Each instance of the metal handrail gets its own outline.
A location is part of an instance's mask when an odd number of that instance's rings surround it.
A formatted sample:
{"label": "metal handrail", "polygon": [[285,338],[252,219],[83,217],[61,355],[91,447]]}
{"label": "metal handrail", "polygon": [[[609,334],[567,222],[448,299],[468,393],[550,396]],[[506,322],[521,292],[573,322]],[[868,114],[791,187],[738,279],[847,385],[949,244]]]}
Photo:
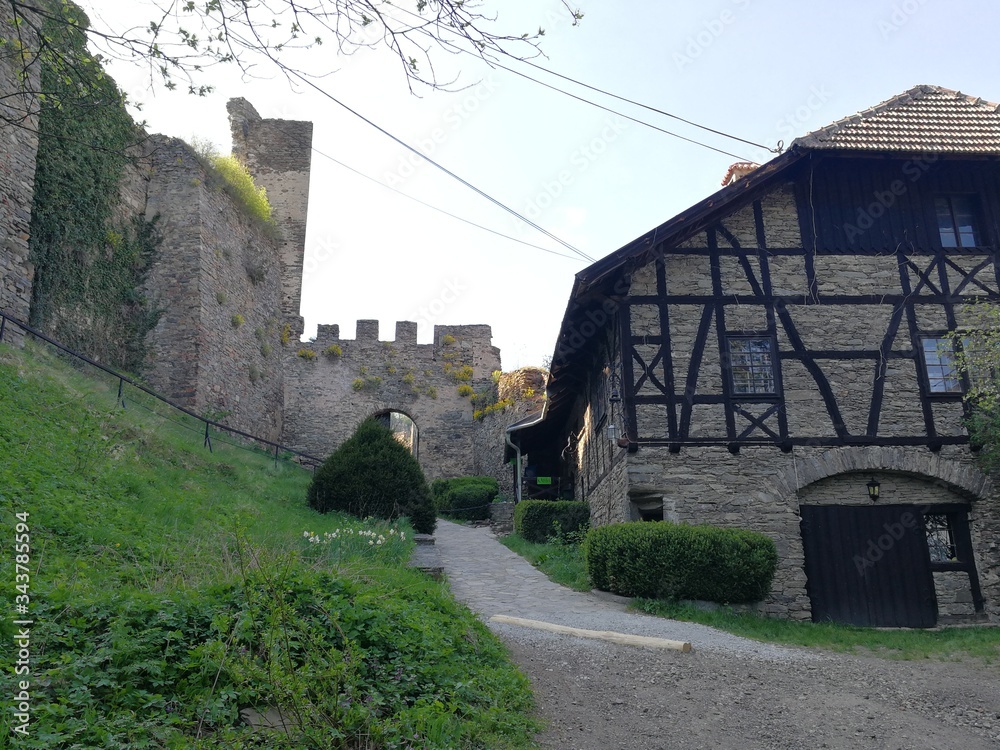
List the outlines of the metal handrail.
{"label": "metal handrail", "polygon": [[294,455],[315,466],[323,463],[322,459],[269,440],[207,418],[175,402],[127,376],[80,353],[55,340],[18,319],[0,310],[0,342],[2,342],[7,322],[11,323],[32,336],[42,340],[71,356],[105,372],[119,380],[119,398],[121,402],[123,384],[126,383],[175,409],[204,423],[206,431],[205,444],[211,451],[211,443],[208,432],[209,427],[254,441],[261,444],[274,448],[276,461],[280,451]]}

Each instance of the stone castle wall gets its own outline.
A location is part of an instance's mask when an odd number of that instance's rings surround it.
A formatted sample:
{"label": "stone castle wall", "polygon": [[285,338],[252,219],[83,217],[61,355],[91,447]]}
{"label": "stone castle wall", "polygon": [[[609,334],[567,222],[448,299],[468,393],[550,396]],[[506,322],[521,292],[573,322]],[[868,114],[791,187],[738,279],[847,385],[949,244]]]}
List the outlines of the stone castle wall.
{"label": "stone castle wall", "polygon": [[[35,162],[38,145],[38,102],[31,92],[38,92],[40,71],[36,63],[28,68],[26,79],[22,80],[23,68],[22,59],[10,46],[0,47],[0,150],[3,154],[0,164],[0,310],[24,321],[28,321],[34,270],[28,258],[28,242],[34,186]],[[22,23],[15,32],[8,6],[0,13],[0,38],[10,39],[32,34],[29,26]],[[22,339],[18,329],[12,326],[5,331],[4,342],[18,344]],[[24,42],[30,47],[32,39],[28,38]]]}
{"label": "stone castle wall", "polygon": [[506,498],[516,497],[513,465],[505,463],[506,443],[506,430],[511,425],[542,410],[544,403],[547,372],[539,368],[527,367],[508,373],[503,373],[497,380],[497,400],[506,404],[503,408],[483,415],[475,422],[473,446],[473,471],[475,475],[494,477],[498,482],[500,495]]}
{"label": "stone castle wall", "polygon": [[295,321],[292,334],[297,338],[303,331],[299,321],[311,160],[313,126],[312,122],[263,119],[246,99],[231,99],[228,104],[234,155],[246,164],[258,184],[266,189],[274,219],[281,228],[278,256],[280,260],[283,284],[280,310],[286,321]]}
{"label": "stone castle wall", "polygon": [[223,181],[206,167],[187,144],[177,139],[154,137],[150,148],[152,167],[146,209],[147,218],[159,215],[158,225],[163,239],[146,285],[150,306],[163,312],[157,325],[148,336],[150,384],[173,399],[240,429],[271,439],[279,437],[282,424],[283,374],[279,352],[283,323],[278,313],[283,278],[273,231],[250,217],[239,203],[227,193]]}
{"label": "stone castle wall", "polygon": [[[162,240],[143,289],[150,307],[161,315],[147,338],[147,378],[151,386],[171,399],[232,426],[324,455],[349,436],[360,419],[391,408],[415,417],[420,431],[420,457],[429,478],[482,472],[508,477],[502,462],[503,436],[492,451],[501,454],[494,467],[481,447],[484,425],[473,423],[471,400],[458,387],[486,390],[501,363],[488,326],[439,326],[432,345],[416,345],[416,323],[399,323],[395,342],[378,342],[377,322],[360,322],[357,340],[341,341],[334,326],[322,326],[318,341],[304,346],[297,343],[303,327],[300,311],[313,123],[263,119],[246,99],[228,103],[234,154],[246,164],[257,183],[266,189],[277,231],[256,224],[191,148],[178,139],[151,135],[137,149],[122,175],[116,220],[140,216],[156,221]],[[27,258],[38,118],[31,114],[17,125],[0,124],[6,159],[0,166],[0,309],[26,321],[29,316],[33,270]],[[17,59],[0,55],[0,77],[10,94],[18,75]],[[35,106],[29,99],[6,98],[0,111],[7,120],[18,120],[17,108]],[[340,358],[321,353],[335,342],[343,350]],[[298,356],[299,349],[314,351],[315,362]],[[28,85],[37,89],[36,69]],[[0,18],[0,37],[7,27]]]}
{"label": "stone castle wall", "polygon": [[418,458],[428,480],[475,474],[473,407],[469,397],[459,394],[461,385],[478,391],[492,386],[492,373],[500,368],[499,350],[492,346],[489,325],[435,326],[433,344],[418,344],[416,322],[397,322],[394,341],[380,341],[378,321],[360,320],[355,339],[340,339],[338,325],[319,325],[317,339],[305,345],[290,341],[285,351],[285,421],[284,442],[291,447],[324,457],[351,435],[358,424],[366,418],[389,411],[399,411],[415,421],[418,431]]}

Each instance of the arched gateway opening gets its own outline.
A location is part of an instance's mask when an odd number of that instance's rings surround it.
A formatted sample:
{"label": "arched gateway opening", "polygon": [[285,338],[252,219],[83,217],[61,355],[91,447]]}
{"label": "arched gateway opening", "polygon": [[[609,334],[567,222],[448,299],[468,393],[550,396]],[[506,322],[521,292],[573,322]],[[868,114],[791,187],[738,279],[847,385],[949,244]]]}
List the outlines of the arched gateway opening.
{"label": "arched gateway opening", "polygon": [[831,475],[798,490],[807,587],[814,620],[880,627],[932,627],[941,623],[977,622],[985,618],[983,594],[980,587],[969,520],[971,500],[943,482],[919,474],[870,469]]}
{"label": "arched gateway opening", "polygon": [[412,418],[402,412],[391,410],[385,410],[374,415],[374,418],[390,430],[397,441],[407,448],[415,458],[419,458],[419,432],[416,424]]}

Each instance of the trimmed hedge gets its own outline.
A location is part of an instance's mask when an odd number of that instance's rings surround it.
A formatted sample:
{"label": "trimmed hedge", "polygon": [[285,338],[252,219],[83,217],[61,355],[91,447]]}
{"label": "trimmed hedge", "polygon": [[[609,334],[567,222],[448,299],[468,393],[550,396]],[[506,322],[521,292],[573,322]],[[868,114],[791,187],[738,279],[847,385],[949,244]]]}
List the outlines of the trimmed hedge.
{"label": "trimmed hedge", "polygon": [[588,503],[576,501],[523,500],[516,505],[514,515],[514,529],[517,534],[531,542],[544,543],[556,534],[555,524],[558,523],[560,531],[567,534],[575,532],[589,524],[590,512]]}
{"label": "trimmed hedge", "polygon": [[387,428],[374,419],[368,419],[360,424],[353,435],[332,453],[317,471],[308,491],[308,504],[319,512],[338,511],[346,512],[361,518],[372,517],[393,519],[401,515],[409,516],[411,523],[417,533],[433,533],[437,521],[430,490],[418,462]]}
{"label": "trimmed hedge", "polygon": [[675,524],[668,522],[631,522],[597,527],[588,533],[584,547],[588,571],[595,588],[626,596],[654,598],[708,600],[723,603],[742,603],[760,601],[770,590],[778,558],[774,542],[763,534],[745,530]]}
{"label": "trimmed hedge", "polygon": [[444,480],[435,480],[432,486],[435,507],[439,513],[458,519],[472,521],[490,519],[490,505],[499,492],[498,482],[495,478],[486,476],[471,476]]}

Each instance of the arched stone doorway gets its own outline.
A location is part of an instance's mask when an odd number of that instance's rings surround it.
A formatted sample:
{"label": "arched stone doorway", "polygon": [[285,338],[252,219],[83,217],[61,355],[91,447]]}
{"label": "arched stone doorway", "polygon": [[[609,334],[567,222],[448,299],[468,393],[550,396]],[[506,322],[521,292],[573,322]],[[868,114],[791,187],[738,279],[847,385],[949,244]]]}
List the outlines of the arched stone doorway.
{"label": "arched stone doorway", "polygon": [[408,415],[403,412],[395,410],[384,410],[372,416],[391,431],[396,440],[406,447],[415,458],[419,459],[419,431],[415,421]]}
{"label": "arched stone doorway", "polygon": [[[969,521],[974,495],[960,485],[921,473],[873,468],[859,469],[846,463],[850,470],[826,476],[799,488],[798,497],[807,587],[814,620],[827,620],[859,625],[897,627],[931,627],[942,622],[975,621],[985,616]],[[867,485],[874,480],[880,488],[876,501],[869,497]]]}

